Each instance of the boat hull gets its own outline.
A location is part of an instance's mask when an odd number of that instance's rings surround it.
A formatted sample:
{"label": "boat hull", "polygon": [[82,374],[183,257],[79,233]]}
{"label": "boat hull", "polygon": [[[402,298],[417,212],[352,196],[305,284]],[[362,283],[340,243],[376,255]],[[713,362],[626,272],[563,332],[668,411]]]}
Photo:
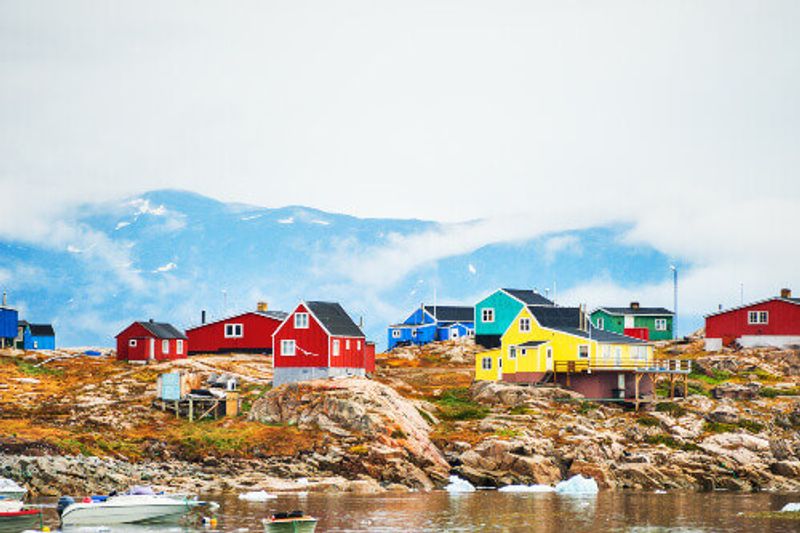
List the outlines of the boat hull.
{"label": "boat hull", "polygon": [[0,512],[0,533],[18,533],[25,530],[36,529],[41,525],[41,510],[25,510],[13,512]]}
{"label": "boat hull", "polygon": [[305,519],[283,520],[274,521],[266,520],[263,521],[264,529],[266,533],[314,533],[317,525],[317,520],[312,518],[303,518]]}
{"label": "boat hull", "polygon": [[197,506],[197,502],[190,500],[181,500],[165,497],[157,500],[144,501],[118,500],[112,498],[104,502],[96,503],[78,503],[68,506],[61,515],[61,521],[63,526],[82,525],[98,525],[144,523],[163,523],[176,522],[193,508]]}

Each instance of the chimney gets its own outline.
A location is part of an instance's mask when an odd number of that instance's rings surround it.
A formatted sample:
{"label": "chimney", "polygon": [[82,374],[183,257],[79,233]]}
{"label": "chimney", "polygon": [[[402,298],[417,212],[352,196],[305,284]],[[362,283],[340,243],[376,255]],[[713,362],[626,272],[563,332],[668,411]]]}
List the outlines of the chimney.
{"label": "chimney", "polygon": [[364,327],[364,323],[363,316],[360,316],[359,319],[359,328],[363,328]]}
{"label": "chimney", "polygon": [[[790,298],[792,297],[792,293],[791,289],[787,288],[782,288],[780,292],[781,298]],[[4,303],[5,305],[5,300]]]}
{"label": "chimney", "polygon": [[635,301],[630,303],[630,308],[636,310],[637,310],[641,307],[640,306],[639,302],[635,302]]}
{"label": "chimney", "polygon": [[2,295],[2,305],[4,308],[7,304],[7,293],[4,291]]}
{"label": "chimney", "polygon": [[201,325],[204,325],[206,322],[206,310],[201,310]]}
{"label": "chimney", "polygon": [[257,303],[257,311],[262,312],[267,312],[268,310],[268,302],[264,301],[261,301]]}

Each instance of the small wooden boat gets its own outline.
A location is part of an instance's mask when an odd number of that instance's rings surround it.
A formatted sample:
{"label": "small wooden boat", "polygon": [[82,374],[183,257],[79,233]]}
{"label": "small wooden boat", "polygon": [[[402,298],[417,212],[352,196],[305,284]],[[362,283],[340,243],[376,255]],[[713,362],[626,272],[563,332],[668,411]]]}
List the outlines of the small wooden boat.
{"label": "small wooden boat", "polygon": [[42,524],[42,511],[38,509],[28,510],[23,510],[4,512],[0,512],[0,533],[18,533],[22,531],[41,528]]}
{"label": "small wooden boat", "polygon": [[290,513],[276,513],[269,519],[262,520],[264,527],[265,533],[314,533],[317,523],[317,519],[306,515],[301,511],[294,511]]}

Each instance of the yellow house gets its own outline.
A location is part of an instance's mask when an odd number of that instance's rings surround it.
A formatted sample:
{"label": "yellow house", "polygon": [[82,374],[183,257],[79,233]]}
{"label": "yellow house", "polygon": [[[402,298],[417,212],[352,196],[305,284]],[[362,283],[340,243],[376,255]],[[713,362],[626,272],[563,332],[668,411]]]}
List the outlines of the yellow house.
{"label": "yellow house", "polygon": [[646,341],[595,329],[581,308],[530,306],[522,308],[501,337],[501,348],[481,353],[476,356],[476,380],[506,381],[532,384],[548,380],[552,382],[565,382],[589,397],[621,398],[633,383],[627,376],[636,370],[652,367],[654,363],[653,346]]}

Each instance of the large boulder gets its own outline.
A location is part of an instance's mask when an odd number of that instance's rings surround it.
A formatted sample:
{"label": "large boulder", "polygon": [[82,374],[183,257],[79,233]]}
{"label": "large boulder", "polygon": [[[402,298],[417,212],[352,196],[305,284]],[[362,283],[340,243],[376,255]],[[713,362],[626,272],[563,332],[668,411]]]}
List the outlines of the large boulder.
{"label": "large boulder", "polygon": [[584,397],[578,393],[558,387],[534,387],[487,381],[479,381],[471,386],[471,395],[473,400],[481,403],[511,407],[538,400],[546,400],[572,398],[572,399]]}
{"label": "large boulder", "polygon": [[712,396],[716,399],[750,400],[758,399],[761,386],[759,383],[754,382],[745,384],[728,383],[720,384],[711,391]]}
{"label": "large boulder", "polygon": [[463,453],[459,456],[460,467],[457,469],[460,475],[474,484],[484,486],[498,486],[512,484],[553,484],[561,479],[561,465],[554,459],[552,442],[548,439],[523,438],[509,439],[491,438],[483,441],[474,448]]}

